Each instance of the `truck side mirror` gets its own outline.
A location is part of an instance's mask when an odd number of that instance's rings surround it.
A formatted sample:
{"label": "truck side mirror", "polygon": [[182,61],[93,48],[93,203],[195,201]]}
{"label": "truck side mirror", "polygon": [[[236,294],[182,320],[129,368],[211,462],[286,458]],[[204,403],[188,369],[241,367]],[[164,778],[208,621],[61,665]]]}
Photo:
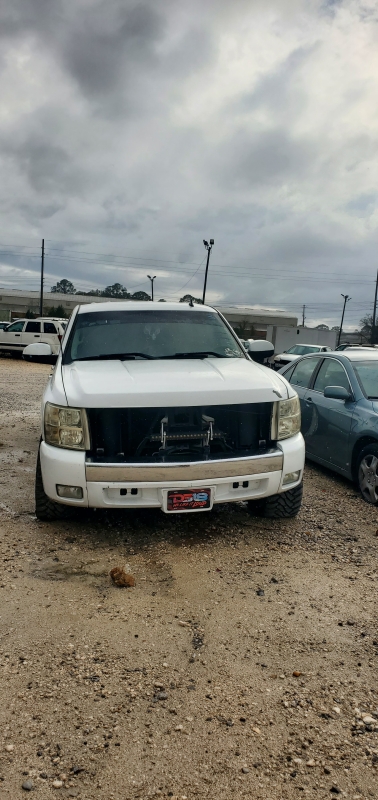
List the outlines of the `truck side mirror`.
{"label": "truck side mirror", "polygon": [[249,340],[248,351],[251,358],[258,363],[263,364],[264,361],[274,355],[274,347],[272,343],[268,341],[264,340]]}
{"label": "truck side mirror", "polygon": [[35,361],[52,364],[55,364],[58,356],[52,353],[52,349],[50,345],[46,343],[34,343],[24,348],[23,354],[23,358],[28,361]]}

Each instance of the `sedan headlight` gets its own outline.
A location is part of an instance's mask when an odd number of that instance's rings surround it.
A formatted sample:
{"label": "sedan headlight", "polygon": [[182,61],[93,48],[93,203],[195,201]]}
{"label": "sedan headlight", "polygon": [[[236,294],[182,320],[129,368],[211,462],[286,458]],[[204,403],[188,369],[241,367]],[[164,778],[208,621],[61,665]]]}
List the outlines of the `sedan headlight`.
{"label": "sedan headlight", "polygon": [[60,407],[46,402],[44,414],[44,433],[46,443],[54,446],[68,449],[83,450],[89,449],[89,439],[87,419],[85,410],[81,409],[66,407]]}
{"label": "sedan headlight", "polygon": [[299,398],[296,394],[296,396],[287,400],[278,401],[277,428],[277,440],[288,438],[296,434],[300,431],[301,423],[301,415]]}

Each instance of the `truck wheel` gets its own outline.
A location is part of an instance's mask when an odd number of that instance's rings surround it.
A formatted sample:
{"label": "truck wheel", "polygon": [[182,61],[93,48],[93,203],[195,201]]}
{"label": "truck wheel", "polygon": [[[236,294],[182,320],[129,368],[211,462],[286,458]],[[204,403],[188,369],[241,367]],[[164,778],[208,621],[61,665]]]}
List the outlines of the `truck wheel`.
{"label": "truck wheel", "polygon": [[248,501],[248,510],[251,515],[256,516],[260,516],[268,518],[288,518],[296,516],[299,512],[302,503],[303,483],[302,483],[292,489],[282,493],[256,501],[252,500]]}
{"label": "truck wheel", "polygon": [[52,521],[56,520],[67,519],[72,516],[72,508],[69,507],[62,504],[56,503],[49,498],[44,491],[39,452],[38,454],[35,483],[35,511],[37,518],[42,521]]}
{"label": "truck wheel", "polygon": [[378,505],[378,445],[370,444],[363,449],[359,455],[357,474],[358,483],[361,494],[364,500],[373,505]]}

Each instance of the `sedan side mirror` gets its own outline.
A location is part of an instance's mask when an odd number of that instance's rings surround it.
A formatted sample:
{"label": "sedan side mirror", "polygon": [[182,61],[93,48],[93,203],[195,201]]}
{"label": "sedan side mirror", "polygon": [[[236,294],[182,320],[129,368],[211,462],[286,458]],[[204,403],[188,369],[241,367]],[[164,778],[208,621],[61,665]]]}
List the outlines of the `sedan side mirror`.
{"label": "sedan side mirror", "polygon": [[51,364],[55,364],[58,356],[52,353],[52,349],[50,345],[46,343],[34,343],[24,348],[23,354],[23,358],[28,361],[39,362]]}
{"label": "sedan side mirror", "polygon": [[268,341],[264,340],[250,340],[249,343],[248,351],[251,358],[258,363],[262,364],[266,359],[274,355],[274,347],[272,343]]}
{"label": "sedan side mirror", "polygon": [[352,399],[352,395],[348,390],[343,387],[339,386],[327,386],[324,390],[324,397],[331,399],[337,399],[346,402]]}

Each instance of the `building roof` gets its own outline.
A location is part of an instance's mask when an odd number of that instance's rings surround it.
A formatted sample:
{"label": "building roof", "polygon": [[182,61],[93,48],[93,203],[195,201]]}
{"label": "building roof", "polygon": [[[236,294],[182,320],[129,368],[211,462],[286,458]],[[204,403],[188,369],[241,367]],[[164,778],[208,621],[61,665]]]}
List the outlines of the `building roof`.
{"label": "building roof", "polygon": [[[105,298],[101,297],[75,294],[61,294],[44,291],[44,301],[52,301],[56,305],[69,305],[70,308],[75,306],[83,302],[103,302]],[[36,303],[39,303],[40,295],[40,291],[15,290],[5,288],[0,286],[0,300],[2,305],[7,302],[14,302],[18,300],[28,301]]]}
{"label": "building roof", "polygon": [[276,324],[293,326],[297,326],[297,316],[282,310],[262,308],[258,306],[226,305],[216,305],[215,307],[223,314],[228,317],[232,317],[249,320],[250,321],[265,324]]}

